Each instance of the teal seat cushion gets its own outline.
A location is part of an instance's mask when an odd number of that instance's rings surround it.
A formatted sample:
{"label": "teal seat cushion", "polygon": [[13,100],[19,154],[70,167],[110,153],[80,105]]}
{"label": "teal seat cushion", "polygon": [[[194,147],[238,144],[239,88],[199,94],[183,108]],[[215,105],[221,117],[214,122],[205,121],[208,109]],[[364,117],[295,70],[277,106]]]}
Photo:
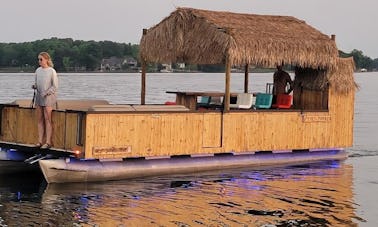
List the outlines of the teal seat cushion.
{"label": "teal seat cushion", "polygon": [[267,109],[271,108],[273,96],[272,94],[263,93],[259,93],[256,95],[256,99],[255,108],[260,109]]}

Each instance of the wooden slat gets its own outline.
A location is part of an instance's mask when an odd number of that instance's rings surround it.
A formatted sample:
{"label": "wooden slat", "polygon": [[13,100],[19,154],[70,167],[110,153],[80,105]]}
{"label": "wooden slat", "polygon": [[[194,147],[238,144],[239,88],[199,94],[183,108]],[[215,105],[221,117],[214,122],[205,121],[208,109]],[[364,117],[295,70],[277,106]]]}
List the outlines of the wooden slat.
{"label": "wooden slat", "polygon": [[66,113],[65,118],[65,140],[64,138],[65,142],[65,149],[72,150],[74,150],[73,149],[82,151],[83,149],[82,147],[77,145],[76,143],[77,137],[77,127],[78,127],[77,123],[78,113]]}
{"label": "wooden slat", "polygon": [[35,109],[32,109],[18,108],[16,114],[17,118],[16,125],[16,138],[17,136],[16,142],[21,143],[29,144],[33,144],[37,142],[38,140],[37,118]]}
{"label": "wooden slat", "polygon": [[52,142],[55,148],[64,149],[65,141],[65,112],[59,112],[53,111],[52,116],[53,127]]}
{"label": "wooden slat", "polygon": [[[172,155],[202,153],[202,146],[204,126],[203,119],[203,113],[161,113],[157,114],[141,113],[139,114],[87,114],[87,121],[86,146],[86,157],[92,157],[92,151],[94,147],[126,147],[131,146],[132,152],[126,156],[133,157],[163,155]],[[218,116],[214,115],[215,118],[219,118],[219,113]]]}
{"label": "wooden slat", "polygon": [[1,121],[2,127],[2,131],[0,137],[2,141],[15,142],[16,142],[17,136],[17,130],[16,132],[17,124],[17,108],[13,107],[4,107],[2,111],[2,117]]}
{"label": "wooden slat", "polygon": [[221,147],[222,121],[222,117],[221,113],[209,113],[203,115],[203,142],[202,147],[206,148],[215,147]]}

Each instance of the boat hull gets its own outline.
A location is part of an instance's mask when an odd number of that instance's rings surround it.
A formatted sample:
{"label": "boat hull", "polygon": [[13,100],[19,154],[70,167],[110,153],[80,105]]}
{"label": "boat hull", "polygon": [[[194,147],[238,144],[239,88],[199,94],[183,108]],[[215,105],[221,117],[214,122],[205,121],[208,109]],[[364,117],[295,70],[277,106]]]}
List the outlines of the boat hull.
{"label": "boat hull", "polygon": [[269,166],[284,165],[313,162],[327,160],[342,160],[347,158],[347,153],[343,150],[326,150],[322,151],[311,151],[279,153],[263,153],[236,155],[219,155],[203,157],[176,157],[157,159],[128,159],[121,161],[78,160],[68,159],[58,159],[42,160],[38,162],[48,184],[49,183],[88,182],[100,181],[118,180],[143,177],[160,175],[197,172],[242,167],[252,167]]}

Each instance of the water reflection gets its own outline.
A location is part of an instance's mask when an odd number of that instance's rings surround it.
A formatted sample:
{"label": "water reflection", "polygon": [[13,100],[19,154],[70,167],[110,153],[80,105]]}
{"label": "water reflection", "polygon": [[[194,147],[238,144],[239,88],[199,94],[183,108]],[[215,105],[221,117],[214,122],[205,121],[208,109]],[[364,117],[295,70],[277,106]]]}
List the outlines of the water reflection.
{"label": "water reflection", "polygon": [[[11,194],[4,197],[2,192],[0,199],[0,218],[0,224],[16,225],[22,223],[22,225],[64,225],[84,224],[106,226],[116,226],[124,224],[132,226],[148,226],[152,225],[173,226],[257,226],[272,224],[276,226],[325,226],[354,225],[358,218],[355,214],[352,190],[352,166],[342,162],[322,162],[322,163],[270,169],[243,169],[188,175],[180,175],[139,179],[134,180],[84,184],[57,184],[43,185],[43,179],[38,188],[23,188],[10,184],[5,191]],[[1,181],[2,189],[9,182]],[[21,191],[22,197],[17,199],[17,193]]]}

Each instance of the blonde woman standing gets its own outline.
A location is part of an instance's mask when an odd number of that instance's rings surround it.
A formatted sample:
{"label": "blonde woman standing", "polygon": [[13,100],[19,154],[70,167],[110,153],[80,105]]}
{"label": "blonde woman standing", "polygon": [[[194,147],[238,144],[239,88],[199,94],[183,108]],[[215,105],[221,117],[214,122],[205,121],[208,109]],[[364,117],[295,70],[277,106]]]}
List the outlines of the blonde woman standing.
{"label": "blonde woman standing", "polygon": [[58,79],[57,74],[53,66],[52,60],[50,56],[47,52],[41,52],[38,56],[39,67],[35,70],[35,83],[32,87],[36,90],[35,102],[37,114],[38,124],[38,142],[36,146],[42,149],[47,149],[51,147],[52,143],[52,111],[57,102],[57,97]]}

